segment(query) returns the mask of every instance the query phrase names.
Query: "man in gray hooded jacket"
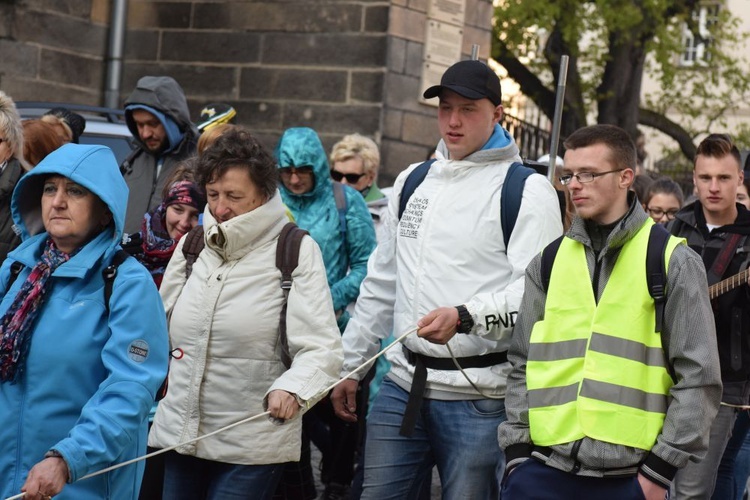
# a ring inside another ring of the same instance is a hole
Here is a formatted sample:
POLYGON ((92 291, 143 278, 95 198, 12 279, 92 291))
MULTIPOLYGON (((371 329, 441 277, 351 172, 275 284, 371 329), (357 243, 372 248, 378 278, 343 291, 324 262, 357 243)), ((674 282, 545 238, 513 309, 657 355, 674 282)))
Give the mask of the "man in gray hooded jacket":
POLYGON ((137 83, 136 87, 125 102, 125 116, 127 125, 134 137, 137 147, 126 159, 120 167, 130 192, 124 229, 127 234, 139 231, 143 215, 161 203, 161 193, 165 183, 174 167, 181 161, 194 153, 198 132, 190 120, 188 105, 183 90, 173 78, 165 76, 143 76, 137 83))

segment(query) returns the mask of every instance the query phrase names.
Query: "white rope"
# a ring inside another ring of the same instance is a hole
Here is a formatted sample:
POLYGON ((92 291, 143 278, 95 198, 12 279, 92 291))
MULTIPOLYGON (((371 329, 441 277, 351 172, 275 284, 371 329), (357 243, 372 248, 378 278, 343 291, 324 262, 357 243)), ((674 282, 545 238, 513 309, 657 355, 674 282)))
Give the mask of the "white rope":
MULTIPOLYGON (((270 415, 269 411, 249 417, 216 430, 208 434, 165 448, 156 451, 109 467, 82 477, 77 480, 79 481, 94 477, 111 471, 173 450, 181 446, 191 444, 215 435, 224 431, 257 419, 261 417, 270 415)), ((403 339, 412 333, 417 331, 417 327, 409 330, 398 338, 392 343, 384 348, 374 356, 333 384, 323 391, 325 395, 341 383, 371 364, 395 345, 403 341, 403 339)), ((20 494, 4 499, 6 500, 16 500, 24 498, 25 493, 20 494)))

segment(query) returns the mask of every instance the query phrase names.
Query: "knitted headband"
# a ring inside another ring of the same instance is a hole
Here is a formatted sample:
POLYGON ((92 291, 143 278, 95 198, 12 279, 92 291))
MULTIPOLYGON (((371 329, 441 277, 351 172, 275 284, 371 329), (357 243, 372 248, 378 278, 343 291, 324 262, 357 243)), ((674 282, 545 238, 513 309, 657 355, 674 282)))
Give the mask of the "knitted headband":
POLYGON ((176 204, 183 204, 191 206, 195 208, 200 212, 204 209, 206 202, 205 196, 195 183, 183 180, 173 184, 169 191, 168 195, 163 201, 165 207, 176 204))

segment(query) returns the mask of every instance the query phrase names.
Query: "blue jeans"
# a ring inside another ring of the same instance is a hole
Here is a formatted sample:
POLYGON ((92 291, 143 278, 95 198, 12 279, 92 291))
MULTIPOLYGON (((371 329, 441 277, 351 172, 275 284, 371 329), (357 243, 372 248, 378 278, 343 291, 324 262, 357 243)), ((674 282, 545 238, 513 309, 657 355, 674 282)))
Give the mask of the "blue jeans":
POLYGON ((499 498, 499 482, 503 475, 505 463, 504 455, 497 442, 497 426, 506 419, 504 400, 448 400, 424 399, 413 435, 409 437, 400 436, 399 431, 409 394, 386 377, 368 417, 362 500, 416 499, 423 481, 428 478, 432 467, 436 464, 441 479, 443 499, 495 500, 499 498))
POLYGON ((731 437, 724 451, 718 470, 716 485, 712 499, 742 500, 750 470, 750 414, 746 411, 740 411, 735 422, 731 437))
POLYGON ((280 479, 284 464, 256 465, 239 465, 201 459, 172 451, 165 453, 165 467, 163 500, 263 500, 271 498, 280 479))

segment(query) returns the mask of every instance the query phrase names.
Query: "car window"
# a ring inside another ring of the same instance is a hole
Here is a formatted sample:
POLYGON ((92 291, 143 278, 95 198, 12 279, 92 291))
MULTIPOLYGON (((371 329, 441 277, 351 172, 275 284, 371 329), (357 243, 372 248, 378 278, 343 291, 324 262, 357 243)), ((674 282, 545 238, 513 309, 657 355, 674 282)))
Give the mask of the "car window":
POLYGON ((115 136, 96 134, 90 134, 85 132, 78 141, 82 144, 97 145, 103 145, 109 147, 114 153, 119 166, 130 153, 133 149, 132 141, 126 137, 120 136, 115 136))

